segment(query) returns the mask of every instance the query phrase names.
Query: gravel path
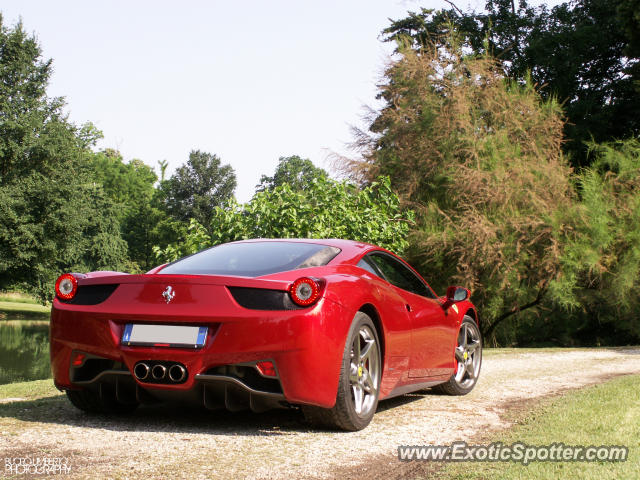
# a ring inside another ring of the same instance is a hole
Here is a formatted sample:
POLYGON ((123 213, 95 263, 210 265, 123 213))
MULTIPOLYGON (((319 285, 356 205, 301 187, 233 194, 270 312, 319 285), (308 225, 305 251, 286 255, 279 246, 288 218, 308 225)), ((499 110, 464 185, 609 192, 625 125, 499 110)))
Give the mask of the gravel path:
POLYGON ((509 427, 504 414, 510 405, 595 383, 614 376, 640 373, 640 349, 624 349, 585 349, 532 352, 498 352, 485 356, 479 383, 472 393, 464 397, 450 397, 421 392, 382 402, 372 424, 362 432, 346 433, 311 431, 296 411, 272 411, 264 414, 180 411, 163 407, 141 408, 131 416, 118 418, 88 417, 77 411, 61 396, 31 401, 10 401, 0 405, 0 457, 64 457, 72 467, 72 473, 61 478, 116 478, 123 479, 154 478, 223 479, 248 478, 330 478, 360 471, 367 478, 393 477, 394 464, 399 468, 397 445, 447 444, 457 440, 469 440, 489 431, 509 427))

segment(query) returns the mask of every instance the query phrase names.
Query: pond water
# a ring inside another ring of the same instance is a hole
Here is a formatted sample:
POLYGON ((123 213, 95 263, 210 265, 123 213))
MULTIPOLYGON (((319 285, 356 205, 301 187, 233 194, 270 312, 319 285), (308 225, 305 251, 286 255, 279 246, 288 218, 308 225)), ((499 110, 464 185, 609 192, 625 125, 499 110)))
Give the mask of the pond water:
POLYGON ((49 354, 49 322, 37 320, 14 320, 10 318, 0 320, 0 385, 15 382, 51 378, 49 354))

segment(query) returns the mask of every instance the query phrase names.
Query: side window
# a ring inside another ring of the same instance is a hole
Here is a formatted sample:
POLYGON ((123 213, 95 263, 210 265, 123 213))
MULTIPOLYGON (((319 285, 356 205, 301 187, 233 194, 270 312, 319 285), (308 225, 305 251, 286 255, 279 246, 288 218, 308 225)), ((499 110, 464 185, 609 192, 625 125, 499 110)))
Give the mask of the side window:
POLYGON ((419 278, 409 269, 397 260, 387 255, 374 253, 368 257, 380 270, 389 282, 397 287, 422 296, 430 298, 435 298, 433 294, 419 278))
POLYGON ((363 258, 358 262, 357 266, 369 272, 374 275, 379 277, 380 275, 370 263, 370 262, 363 258))

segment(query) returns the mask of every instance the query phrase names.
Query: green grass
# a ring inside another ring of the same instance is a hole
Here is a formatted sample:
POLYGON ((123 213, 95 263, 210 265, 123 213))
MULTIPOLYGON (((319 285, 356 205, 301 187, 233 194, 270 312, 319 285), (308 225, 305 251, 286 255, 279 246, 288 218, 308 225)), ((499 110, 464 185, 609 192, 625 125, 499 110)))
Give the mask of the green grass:
POLYGON ((50 313, 51 307, 37 304, 21 303, 2 301, 0 301, 0 311, 11 312, 29 312, 46 313, 50 313))
POLYGON ((640 471, 640 375, 623 377, 543 402, 541 406, 518 420, 518 425, 482 443, 502 442, 506 446, 518 441, 533 446, 560 443, 567 445, 623 445, 629 448, 628 461, 611 463, 605 462, 590 463, 582 462, 535 462, 525 466, 518 463, 472 463, 468 462, 449 464, 437 473, 435 478, 496 480, 501 479, 579 479, 592 480, 615 479, 637 479, 640 471))
POLYGON ((37 304, 4 301, 0 301, 0 319, 6 318, 13 319, 37 319, 44 320, 48 319, 50 315, 51 307, 37 304))
POLYGON ((60 393, 55 387, 52 379, 40 380, 14 383, 4 385, 0 385, 0 400, 11 398, 18 398, 22 400, 28 400, 59 395, 60 393))
POLYGON ((2 292, 0 295, 0 302, 24 303, 31 304, 39 304, 38 300, 31 296, 20 292, 2 292))

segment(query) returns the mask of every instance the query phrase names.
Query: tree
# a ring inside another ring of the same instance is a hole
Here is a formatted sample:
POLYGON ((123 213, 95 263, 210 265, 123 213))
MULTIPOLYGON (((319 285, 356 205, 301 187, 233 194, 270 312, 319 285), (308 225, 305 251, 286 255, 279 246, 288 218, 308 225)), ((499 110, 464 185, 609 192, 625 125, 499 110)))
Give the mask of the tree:
POLYGON ((429 48, 431 42, 441 43, 452 27, 459 32, 464 47, 478 54, 491 54, 500 60, 500 64, 506 75, 522 83, 530 76, 543 99, 557 98, 562 104, 567 118, 564 128, 565 138, 564 151, 569 153, 572 164, 577 167, 588 165, 590 161, 587 141, 601 142, 640 134, 640 96, 633 84, 640 81, 640 52, 637 46, 638 31, 637 0, 583 0, 561 4, 551 9, 544 6, 532 8, 523 0, 486 0, 486 12, 464 12, 456 8, 444 11, 422 10, 418 13, 410 12, 407 18, 395 21, 382 32, 384 41, 395 41, 408 37, 414 49, 429 48))
POLYGON ((562 275, 550 285, 558 302, 564 306, 573 310, 573 315, 576 319, 573 338, 585 344, 597 345, 604 344, 637 344, 640 340, 640 323, 637 312, 640 307, 640 298, 636 293, 640 287, 640 141, 634 139, 610 144, 591 144, 595 159, 593 166, 581 172, 576 179, 581 194, 580 200, 573 208, 573 228, 561 255, 562 275))
POLYGON ((152 250, 153 246, 160 244, 164 246, 177 239, 177 234, 185 228, 170 219, 167 214, 161 207, 154 185, 158 178, 151 167, 136 159, 125 163, 119 152, 110 148, 90 156, 90 163, 93 169, 93 176, 102 186, 106 194, 117 206, 116 211, 123 239, 127 242, 130 264, 129 269, 135 271, 146 271, 154 266, 155 256, 152 250), (165 239, 168 225, 175 234, 165 239))
POLYGON ((310 160, 302 158, 298 156, 292 156, 288 157, 280 157, 278 165, 273 176, 262 175, 260 182, 256 187, 256 192, 275 189, 275 187, 287 184, 294 190, 305 190, 314 179, 324 179, 328 178, 328 174, 324 169, 316 167, 310 160))
POLYGON ((80 271, 124 268, 126 261, 126 244, 122 239, 112 203, 92 178, 88 158, 92 153, 89 149, 99 134, 91 124, 80 128, 69 123, 62 110, 64 103, 61 98, 47 98, 46 89, 51 71, 51 61, 42 61, 40 48, 35 38, 26 34, 19 22, 13 29, 4 26, 0 15, 0 288, 20 287, 39 295, 42 300, 50 298, 56 276, 63 271, 80 271))
POLYGON ((187 163, 176 170, 174 175, 159 186, 166 210, 175 219, 181 221, 188 221, 192 218, 202 225, 209 226, 216 206, 222 205, 232 197, 236 184, 236 177, 233 168, 229 165, 221 165, 221 160, 215 155, 197 150, 190 153, 187 163))
POLYGON ((379 95, 388 102, 371 124, 371 132, 362 132, 358 141, 364 148, 360 171, 372 179, 382 174, 390 176, 393 187, 417 213, 418 224, 411 232, 409 254, 412 261, 441 292, 448 284, 460 284, 471 288, 474 300, 482 313, 481 327, 487 335, 518 312, 540 305, 549 292, 549 285, 560 273, 560 255, 565 226, 564 214, 571 208, 573 195, 570 183, 570 170, 561 152, 562 123, 560 106, 552 100, 542 101, 530 82, 522 85, 506 79, 497 63, 489 57, 464 56, 461 47, 452 40, 447 44, 433 44, 417 52, 408 48, 400 49, 402 57, 389 67, 379 95))
POLYGON ((257 193, 249 203, 242 205, 232 202, 227 207, 215 207, 210 234, 203 226, 192 220, 187 233, 179 243, 156 249, 159 261, 171 261, 210 246, 230 241, 253 238, 343 238, 373 243, 402 254, 408 245, 406 237, 414 216, 411 211, 401 212, 399 199, 391 190, 389 180, 382 178, 362 190, 351 184, 317 177, 307 185, 304 191, 295 189, 286 183, 269 190, 257 193))
POLYGON ((164 182, 165 180, 166 172, 168 165, 168 161, 166 160, 161 160, 157 162, 160 170, 160 182, 164 182))

